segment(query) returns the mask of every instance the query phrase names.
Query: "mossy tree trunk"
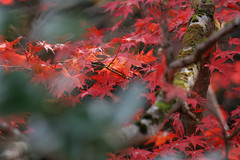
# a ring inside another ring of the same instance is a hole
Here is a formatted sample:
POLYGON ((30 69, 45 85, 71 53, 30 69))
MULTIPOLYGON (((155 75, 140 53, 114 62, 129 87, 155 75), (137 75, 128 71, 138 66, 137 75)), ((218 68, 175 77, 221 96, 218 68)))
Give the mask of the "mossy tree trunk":
MULTIPOLYGON (((215 7, 211 0, 203 0, 198 3, 195 2, 195 13, 191 18, 185 35, 183 41, 183 47, 179 54, 178 58, 180 59, 185 57, 188 55, 193 54, 195 50, 197 45, 204 41, 207 37, 213 33, 215 29, 214 16, 215 7)), ((206 63, 210 62, 211 56, 208 50, 208 53, 202 53, 204 59, 198 64, 194 64, 184 68, 177 72, 174 81, 174 85, 182 87, 188 90, 191 90, 199 95, 203 98, 206 98, 207 93, 210 82, 210 73, 209 68, 205 67, 206 63)), ((193 120, 190 116, 184 114, 184 120, 186 135, 189 136, 195 132, 197 122, 193 120)), ((199 120, 202 118, 202 113, 195 114, 199 120)), ((200 107, 202 106, 197 106, 200 107)))
MULTIPOLYGON (((156 135, 159 131, 162 126, 164 121, 172 110, 177 104, 173 102, 167 103, 164 96, 164 92, 160 91, 155 102, 149 110, 134 124, 124 128, 118 133, 122 142, 125 144, 139 144, 144 142, 150 136, 156 135)), ((214 16, 215 7, 211 0, 206 1, 202 0, 203 1, 195 1, 193 6, 195 6, 195 13, 191 18, 185 35, 184 36, 182 49, 178 55, 178 59, 181 59, 189 55, 194 54, 196 49, 197 45, 204 41, 215 29, 214 19, 213 14, 214 16)), ((175 86, 183 88, 189 91, 191 90, 195 92, 202 97, 206 98, 208 88, 210 79, 210 72, 208 68, 204 66, 207 62, 209 62, 211 57, 210 54, 202 53, 206 57, 198 64, 193 64, 189 66, 183 68, 178 71, 175 75, 173 82, 175 86)), ((196 121, 192 119, 189 115, 184 115, 184 122, 186 134, 188 136, 195 132, 196 121)), ((198 119, 201 119, 202 114, 197 114, 198 119)))

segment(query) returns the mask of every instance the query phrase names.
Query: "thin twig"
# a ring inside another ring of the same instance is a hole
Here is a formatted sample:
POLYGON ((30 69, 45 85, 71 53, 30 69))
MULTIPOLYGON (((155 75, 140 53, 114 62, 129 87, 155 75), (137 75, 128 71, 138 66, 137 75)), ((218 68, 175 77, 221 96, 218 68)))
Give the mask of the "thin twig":
POLYGON ((235 129, 231 135, 227 137, 225 137, 229 140, 230 140, 236 135, 238 135, 236 134, 240 132, 240 128, 238 128, 237 127, 240 126, 240 122, 236 128, 237 128, 238 129, 235 129))
POLYGON ((225 160, 226 160, 230 159, 228 158, 229 152, 229 146, 232 139, 232 138, 240 132, 240 128, 237 128, 240 124, 240 123, 235 127, 238 129, 235 129, 233 133, 229 136, 227 134, 224 129, 222 133, 223 133, 223 134, 225 145, 225 160))
POLYGON ((121 47, 121 44, 120 44, 115 56, 113 60, 108 64, 107 68, 109 68, 113 62, 114 62, 117 57, 121 47))
POLYGON ((101 67, 103 67, 112 72, 124 78, 125 79, 131 80, 131 78, 130 78, 119 71, 115 69, 111 68, 110 68, 101 62, 99 60, 99 64, 92 64, 90 65, 101 67))
POLYGON ((217 118, 220 120, 222 126, 225 131, 230 129, 229 128, 229 127, 220 110, 219 104, 218 104, 216 96, 212 89, 212 88, 211 84, 208 89, 207 98, 208 99, 209 99, 210 106, 206 105, 207 106, 208 106, 209 111, 217 118))
POLYGON ((32 71, 32 69, 27 67, 19 66, 10 66, 4 65, 0 65, 0 67, 9 68, 22 68, 32 71))
POLYGON ((181 99, 179 99, 177 103, 175 103, 169 112, 168 115, 169 116, 174 113, 177 112, 181 112, 186 115, 193 119, 195 121, 200 124, 202 123, 195 114, 191 111, 190 110, 190 109, 187 104, 186 101, 185 101, 181 99))

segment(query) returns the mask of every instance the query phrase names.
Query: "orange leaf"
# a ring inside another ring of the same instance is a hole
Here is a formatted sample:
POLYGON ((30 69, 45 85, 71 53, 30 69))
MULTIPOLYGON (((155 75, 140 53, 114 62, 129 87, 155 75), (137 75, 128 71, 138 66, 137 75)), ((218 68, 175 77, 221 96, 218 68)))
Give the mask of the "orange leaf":
POLYGON ((155 146, 158 146, 163 144, 167 142, 168 140, 171 141, 175 138, 179 136, 170 132, 164 131, 162 132, 161 130, 157 135, 153 136, 150 140, 145 143, 146 145, 151 143, 155 142, 155 146))

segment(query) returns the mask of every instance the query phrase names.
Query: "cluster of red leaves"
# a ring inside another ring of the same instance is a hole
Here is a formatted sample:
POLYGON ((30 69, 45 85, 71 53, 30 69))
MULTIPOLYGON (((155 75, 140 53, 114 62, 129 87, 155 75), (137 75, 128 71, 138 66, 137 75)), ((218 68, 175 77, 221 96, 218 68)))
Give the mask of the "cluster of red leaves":
MULTIPOLYGON (((169 32, 175 32, 175 38, 181 39, 185 32, 188 21, 193 12, 189 3, 184 0, 171 0, 167 1, 145 0, 121 0, 107 3, 104 7, 105 12, 110 11, 113 17, 119 17, 119 21, 110 29, 100 30, 95 27, 88 29, 85 35, 86 39, 75 43, 55 44, 50 44, 45 41, 41 42, 37 41, 29 41, 25 45, 21 44, 22 36, 11 42, 6 41, 0 43, 0 67, 7 71, 11 70, 28 70, 32 75, 32 82, 37 84, 42 83, 57 99, 74 105, 86 96, 101 97, 109 96, 116 100, 114 93, 114 87, 119 86, 124 90, 132 80, 139 79, 146 84, 146 90, 149 91, 145 96, 153 103, 155 99, 155 90, 161 88, 167 91, 167 95, 169 99, 182 96, 182 92, 170 85, 163 85, 163 76, 166 65, 164 55, 154 56, 153 49, 147 52, 141 51, 138 54, 133 51, 139 43, 154 45, 161 45, 163 39, 162 22, 166 20, 169 32), (114 38, 107 43, 103 41, 105 31, 109 31, 113 32, 121 27, 130 14, 134 14, 136 10, 141 10, 142 17, 135 20, 130 32, 119 38, 114 38), (38 56, 40 52, 47 52, 55 55, 53 60, 44 61, 38 56), (118 48, 116 51, 112 52, 113 48, 118 48)), ((214 117, 210 115, 202 119, 203 123, 197 126, 196 132, 201 132, 202 134, 193 134, 189 136, 184 135, 184 127, 180 119, 180 114, 172 114, 173 126, 177 133, 158 132, 160 133, 153 137, 149 142, 154 142, 155 146, 151 152, 146 150, 131 147, 117 154, 109 154, 110 159, 152 159, 159 156, 162 157, 201 158, 209 151, 216 151, 221 150, 220 154, 224 155, 224 150, 225 144, 224 137, 233 134, 239 127, 240 122, 239 117, 240 107, 233 111, 228 117, 234 122, 231 126, 231 130, 224 133, 220 122, 214 117), (195 150, 200 147, 201 149, 195 150)), ((232 88, 231 96, 240 98, 240 88, 236 87, 240 82, 240 66, 239 62, 232 63, 235 55, 239 54, 240 50, 240 42, 239 38, 233 38, 228 41, 230 45, 234 45, 235 50, 224 51, 217 49, 210 64, 205 65, 212 71, 213 75, 211 80, 215 91, 220 87, 228 88, 230 85, 232 88)), ((226 1, 222 0, 216 2, 217 11, 215 16, 220 23, 227 22, 240 15, 239 8, 239 0, 232 0, 226 1)), ((238 132, 231 140, 229 158, 234 159, 239 159, 239 140, 240 136, 238 132)), ((187 104, 191 104, 195 112, 202 112, 196 109, 197 104, 202 105, 207 101, 196 94, 195 97, 187 100, 187 104)), ((5 4, 10 4, 14 1, 6 0, 2 0, 0 3, 5 4)), ((14 126, 18 123, 14 122, 14 126)))
POLYGON ((221 49, 217 49, 215 53, 214 52, 214 57, 211 62, 211 64, 207 64, 207 65, 212 73, 211 79, 211 83, 214 90, 216 92, 223 89, 227 89, 225 95, 226 97, 231 99, 238 98, 240 94, 240 88, 238 87, 240 84, 240 61, 234 61, 234 56, 238 54, 239 56, 240 52, 240 42, 239 38, 230 38, 229 42, 228 40, 229 45, 234 47, 235 49, 234 50, 230 50, 222 51, 221 49))
POLYGON ((142 52, 139 54, 135 54, 132 52, 122 51, 120 45, 114 56, 107 53, 106 50, 115 46, 114 42, 103 44, 100 37, 99 39, 94 38, 103 36, 103 32, 98 30, 94 27, 85 34, 87 35, 91 34, 90 38, 75 44, 59 44, 53 45, 46 42, 28 42, 24 48, 19 49, 17 45, 20 43, 22 37, 20 37, 14 41, 10 42, 6 41, 0 44, 1 56, 0 54, 1 62, 1 67, 8 71, 13 69, 18 70, 28 70, 33 74, 32 82, 37 84, 41 83, 59 100, 70 100, 71 104, 74 105, 78 102, 80 103, 80 98, 84 98, 85 96, 90 95, 94 97, 98 96, 102 98, 107 95, 113 98, 115 97, 112 92, 116 86, 121 86, 123 90, 130 81, 137 77, 148 83, 147 88, 153 93, 156 87, 160 87, 161 83, 159 79, 164 73, 165 64, 164 57, 161 61, 153 56, 153 51, 151 50, 147 53, 142 52), (55 55, 55 59, 52 62, 48 61, 44 61, 40 59, 37 53, 44 50, 55 55), (78 93, 74 95, 73 91, 77 89, 78 93))
POLYGON ((229 115, 229 120, 233 121, 232 125, 230 130, 224 131, 221 123, 217 118, 212 115, 207 116, 202 119, 202 124, 197 125, 195 133, 190 136, 184 135, 184 130, 180 129, 179 131, 179 126, 183 125, 179 119, 179 114, 174 115, 173 127, 177 120, 177 125, 175 129, 178 133, 166 132, 167 131, 161 132, 151 138, 146 144, 155 143, 152 153, 144 149, 135 148, 131 147, 115 154, 109 153, 109 160, 120 159, 132 159, 136 160, 138 159, 145 160, 157 158, 172 159, 200 159, 204 160, 209 159, 220 159, 225 156, 226 136, 231 137, 231 135, 234 135, 230 141, 229 139, 229 153, 228 157, 232 160, 238 160, 240 157, 240 143, 239 145, 240 137, 239 129, 240 123, 240 118, 239 120, 240 112, 240 106, 233 111, 229 115), (217 155, 213 154, 216 153, 217 155))
MULTIPOLYGON (((184 127, 180 119, 180 114, 176 114, 172 115, 174 129, 178 135, 171 133, 159 132, 159 134, 152 137, 147 144, 154 142, 156 148, 151 154, 143 149, 136 149, 130 148, 131 152, 121 152, 121 154, 109 155, 110 159, 150 159, 158 157, 179 159, 191 158, 206 159, 207 157, 216 158, 216 159, 224 156, 225 152, 225 135, 234 135, 234 133, 239 127, 239 106, 237 110, 232 111, 228 117, 229 121, 234 121, 230 130, 223 134, 223 127, 219 120, 211 115, 203 118, 202 124, 197 127, 196 133, 189 136, 184 135, 184 127), (218 151, 222 154, 217 157, 210 157, 213 156, 207 153, 210 152, 218 151), (135 158, 136 151, 139 157, 135 158)), ((161 44, 162 38, 161 26, 159 22, 163 17, 168 21, 169 31, 175 30, 176 34, 175 38, 181 39, 186 30, 187 22, 192 14, 193 12, 185 1, 175 1, 173 0, 165 7, 169 9, 163 16, 157 7, 156 1, 144 1, 145 5, 149 4, 154 7, 143 9, 147 16, 136 20, 135 26, 136 32, 129 34, 127 38, 132 37, 134 41, 137 36, 138 40, 135 45, 140 41, 145 43, 156 44, 161 44), (176 8, 176 4, 182 7, 180 8, 176 8), (149 30, 150 26, 154 26, 153 29, 149 30), (159 34, 154 31, 160 31, 159 34), (146 39, 150 37, 151 40, 146 39)), ((240 96, 239 92, 240 88, 235 86, 239 84, 239 61, 233 63, 235 55, 239 54, 239 38, 232 38, 228 41, 230 45, 235 45, 236 49, 225 51, 218 49, 215 53, 211 63, 206 65, 213 74, 211 82, 215 91, 219 88, 219 86, 225 85, 225 89, 235 83, 235 85, 232 89, 232 95, 236 98, 240 96), (222 78, 223 75, 226 78, 222 78)), ((240 0, 234 0, 232 1, 217 1, 216 4, 217 11, 215 14, 216 19, 222 24, 230 21, 240 15, 238 4, 240 0)), ((230 147, 229 159, 239 159, 239 142, 240 136, 239 133, 233 137, 230 147)), ((207 100, 194 93, 195 94, 194 98, 188 98, 187 103, 191 105, 195 112, 203 112, 196 107, 198 105, 205 106, 207 100)), ((111 14, 118 17, 122 7, 117 6, 126 2, 112 2, 106 5, 105 4, 106 11, 111 10, 111 14), (114 15, 115 8, 117 14, 114 15)), ((115 31, 116 29, 122 22, 122 20, 113 27, 115 31)), ((133 11, 125 12, 125 16, 133 11)), ((172 90, 176 93, 175 89, 172 90)))

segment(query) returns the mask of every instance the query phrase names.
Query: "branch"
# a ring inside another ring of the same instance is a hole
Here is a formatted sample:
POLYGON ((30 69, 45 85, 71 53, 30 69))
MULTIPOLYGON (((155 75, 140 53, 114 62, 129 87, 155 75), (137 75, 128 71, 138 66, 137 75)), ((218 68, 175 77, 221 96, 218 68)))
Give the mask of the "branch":
POLYGON ((20 68, 23 68, 27 70, 31 70, 30 71, 33 69, 27 67, 21 66, 10 66, 4 65, 0 65, 0 68, 13 68, 11 69, 18 68, 16 69, 20 68))
POLYGON ((131 81, 131 78, 130 78, 123 73, 115 69, 111 68, 108 67, 110 66, 107 66, 103 63, 100 61, 97 62, 99 63, 93 64, 93 63, 90 65, 95 66, 96 66, 105 68, 110 71, 118 75, 123 78, 131 81))
POLYGON ((207 98, 209 101, 210 105, 207 105, 208 109, 211 111, 211 115, 212 114, 219 119, 222 124, 223 127, 225 131, 230 129, 229 128, 229 127, 222 114, 220 110, 219 104, 218 104, 216 96, 213 91, 211 85, 210 85, 208 89, 207 98))
POLYGON ((238 125, 237 125, 236 129, 233 132, 232 134, 226 137, 227 140, 231 140, 236 135, 240 132, 240 127, 239 126, 240 126, 240 123, 238 123, 238 125), (239 127, 239 128, 238 127, 239 127))
POLYGON ((157 103, 163 100, 162 97, 158 96, 155 102, 147 112, 137 121, 129 126, 121 128, 119 132, 118 130, 117 136, 122 144, 123 145, 137 145, 145 143, 150 137, 156 135, 159 131, 163 124, 166 115, 160 110, 157 103))
POLYGON ((172 79, 176 71, 182 68, 198 62, 202 60, 203 58, 203 53, 207 51, 210 48, 220 39, 228 34, 233 32, 236 28, 240 26, 240 17, 239 17, 236 19, 231 23, 211 36, 205 41, 196 46, 196 48, 194 54, 173 62, 169 64, 168 69, 167 69, 165 74, 167 77, 167 79, 172 79))

